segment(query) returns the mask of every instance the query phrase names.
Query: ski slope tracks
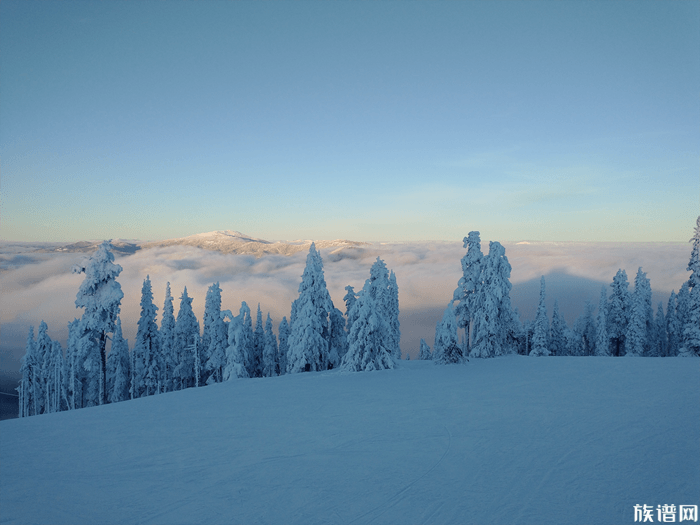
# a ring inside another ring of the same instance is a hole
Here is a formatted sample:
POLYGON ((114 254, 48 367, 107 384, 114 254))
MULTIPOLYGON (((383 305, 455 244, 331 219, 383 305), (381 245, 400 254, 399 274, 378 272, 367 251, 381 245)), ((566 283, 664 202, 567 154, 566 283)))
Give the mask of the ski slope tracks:
POLYGON ((534 358, 513 356, 438 367, 429 361, 402 361, 395 370, 365 373, 335 371, 233 381, 99 407, 0 422, 0 524, 188 524, 199 523, 284 524, 621 524, 634 522, 633 505, 700 505, 700 360, 675 358, 620 359, 588 357, 534 358))

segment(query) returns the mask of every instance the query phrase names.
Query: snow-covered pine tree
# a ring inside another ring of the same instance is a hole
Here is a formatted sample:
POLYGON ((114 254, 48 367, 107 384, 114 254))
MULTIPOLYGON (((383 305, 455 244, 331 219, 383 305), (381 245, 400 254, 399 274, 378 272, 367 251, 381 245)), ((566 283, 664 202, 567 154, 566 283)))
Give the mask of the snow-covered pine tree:
POLYGON ((80 320, 76 318, 73 321, 68 323, 68 338, 66 351, 65 364, 66 369, 64 374, 66 383, 66 390, 68 398, 68 409, 73 410, 82 406, 78 402, 82 394, 79 390, 81 389, 79 369, 78 352, 78 341, 80 330, 80 320))
POLYGON ((164 369, 162 377, 163 379, 163 389, 167 392, 174 390, 173 375, 174 370, 178 364, 178 357, 176 353, 175 319, 174 314, 173 298, 171 294, 170 283, 166 283, 166 291, 160 330, 160 347, 164 369))
POLYGON ((349 285, 344 288, 347 292, 343 299, 346 306, 346 310, 345 314, 347 318, 346 329, 347 334, 349 334, 351 330, 352 324, 354 322, 354 318, 350 315, 353 310, 353 306, 357 299, 357 295, 354 291, 352 286, 349 285))
POLYGON ((456 317, 452 302, 450 302, 445 309, 442 320, 437 323, 433 351, 433 361, 437 364, 450 364, 461 363, 464 358, 458 339, 456 317))
POLYGON ((175 354, 177 357, 177 364, 173 373, 174 381, 174 389, 179 390, 195 386, 195 365, 194 356, 190 349, 200 337, 200 328, 191 306, 193 299, 188 296, 186 286, 180 298, 180 304, 175 327, 175 354))
POLYGON ((582 355, 587 356, 595 355, 595 343, 597 331, 593 314, 594 307, 591 301, 587 300, 585 306, 583 314, 577 318, 574 324, 574 331, 578 333, 581 340, 581 347, 582 355))
POLYGON ((635 289, 632 295, 631 308, 627 332, 625 338, 625 356, 643 356, 647 354, 647 349, 649 338, 649 332, 648 321, 651 308, 651 289, 649 285, 649 281, 640 267, 635 278, 635 289))
POLYGON ((306 265, 299 288, 299 296, 292 305, 292 315, 291 330, 288 341, 287 369, 288 373, 323 370, 328 368, 329 337, 330 329, 328 317, 333 308, 332 302, 326 286, 321 258, 312 242, 306 261, 306 265))
POLYGON ((136 339, 133 351, 133 382, 134 398, 152 395, 159 391, 160 371, 160 364, 158 359, 160 355, 160 339, 156 322, 156 313, 158 308, 153 303, 152 285, 149 276, 143 281, 141 303, 141 312, 137 330, 136 339))
POLYGON ((476 314, 478 299, 481 290, 483 263, 484 258, 480 244, 480 232, 472 231, 463 239, 464 247, 468 251, 461 260, 463 274, 453 295, 453 301, 459 301, 455 309, 458 326, 465 331, 464 339, 466 344, 464 349, 465 353, 469 351, 470 331, 472 324, 472 319, 476 314))
POLYGON ((348 336, 348 350, 341 363, 341 368, 350 371, 370 371, 394 368, 394 360, 390 350, 384 346, 386 339, 386 334, 389 329, 386 321, 380 313, 381 309, 376 303, 376 299, 368 292, 371 286, 369 278, 353 307, 353 316, 355 320, 348 336))
POLYGON ((549 321, 547 315, 545 301, 545 279, 542 275, 540 292, 539 303, 534 324, 534 330, 532 342, 532 349, 529 355, 537 357, 550 355, 549 346, 549 321))
POLYGON ((475 295, 473 312, 472 347, 470 357, 492 357, 510 352, 504 346, 509 327, 503 326, 504 320, 512 320, 512 314, 509 295, 512 286, 509 281, 511 268, 502 245, 497 242, 490 242, 489 253, 483 260, 482 285, 475 295))
POLYGON ((207 384, 219 382, 223 381, 223 372, 226 362, 226 350, 228 346, 228 328, 224 320, 224 314, 220 311, 218 320, 214 322, 213 328, 209 344, 208 357, 205 367, 208 374, 207 384))
POLYGON ((218 282, 209 286, 206 296, 201 340, 200 345, 201 350, 200 355, 202 366, 201 374, 199 380, 201 385, 208 382, 208 377, 213 371, 209 364, 210 352, 216 348, 211 345, 212 339, 217 337, 215 334, 220 331, 221 313, 221 289, 218 282))
POLYGON ((258 304, 255 329, 253 333, 252 358, 253 358, 252 363, 251 377, 263 377, 265 340, 263 320, 260 304, 258 304))
POLYGON ((52 341, 51 348, 48 353, 45 370, 46 384, 46 400, 45 413, 51 413, 60 412, 63 408, 62 401, 64 397, 64 387, 63 375, 64 363, 63 350, 59 341, 52 341))
POLYGON ((686 284, 688 289, 687 304, 685 307, 684 318, 682 326, 681 339, 682 344, 678 354, 681 356, 700 356, 700 215, 697 220, 693 238, 689 241, 693 243, 691 255, 687 269, 691 274, 686 284))
POLYGON ((347 350, 347 334, 345 330, 345 319, 341 311, 334 307, 330 313, 330 324, 329 361, 332 368, 337 368, 340 364, 347 350))
POLYGON ((286 374, 287 366, 288 340, 290 332, 290 328, 286 316, 284 316, 278 327, 278 337, 279 341, 278 350, 278 359, 279 366, 278 375, 286 374))
POLYGON ((610 286, 613 288, 607 307, 607 330, 611 345, 611 355, 618 356, 624 355, 625 345, 625 340, 631 307, 631 298, 628 289, 629 284, 625 270, 619 269, 610 286))
POLYGON ((602 285, 597 317, 595 343, 595 355, 600 356, 610 356, 610 349, 609 338, 607 332, 607 324, 606 315, 607 299, 606 286, 602 285))
POLYGON ((679 348, 681 333, 681 327, 677 315, 677 298, 674 290, 672 291, 667 304, 666 317, 666 326, 667 346, 666 355, 672 357, 677 356, 679 348))
POLYGON ((30 325, 25 347, 25 353, 21 361, 20 373, 21 375, 20 384, 18 389, 19 399, 19 418, 26 417, 37 414, 35 388, 35 384, 37 380, 37 370, 39 367, 36 357, 36 343, 34 339, 34 327, 30 325))
POLYGON ((661 357, 667 357, 667 346, 666 321, 661 300, 658 304, 656 316, 654 322, 654 333, 655 331, 654 342, 655 346, 651 354, 661 357))
POLYGON ((107 383, 108 399, 110 403, 125 401, 129 398, 131 373, 130 368, 131 359, 129 354, 128 343, 123 337, 121 322, 119 316, 116 322, 110 351, 108 355, 107 368, 107 383))
POLYGON ((231 319, 228 325, 228 345, 226 353, 226 362, 223 373, 223 380, 226 381, 233 379, 250 377, 247 365, 249 349, 251 343, 252 335, 246 327, 246 317, 250 321, 250 311, 246 303, 243 302, 239 311, 239 316, 233 317, 229 310, 224 313, 231 319))
POLYGON ((116 318, 120 312, 120 304, 123 297, 123 293, 119 284, 116 279, 122 270, 121 266, 113 263, 114 257, 111 251, 113 247, 109 241, 104 241, 93 255, 82 263, 73 267, 73 273, 85 273, 85 278, 79 289, 75 303, 77 308, 84 308, 82 319, 84 328, 90 331, 90 336, 96 343, 99 359, 99 368, 94 372, 100 375, 99 382, 103 386, 99 400, 100 405, 106 402, 106 346, 108 334, 113 332, 116 318))
POLYGON ((552 318, 550 344, 551 355, 558 356, 566 355, 566 345, 565 332, 567 328, 566 322, 559 313, 558 300, 555 299, 552 318))
POLYGON ((262 377, 272 377, 278 375, 277 371, 279 367, 277 360, 277 356, 278 348, 277 339, 273 331, 273 327, 272 320, 268 312, 265 325, 264 338, 264 345, 262 359, 262 377))
POLYGON ((48 325, 42 320, 38 329, 36 344, 37 375, 37 383, 35 386, 35 392, 38 409, 37 414, 48 413, 48 390, 49 362, 51 354, 52 342, 48 334, 48 325))
POLYGON ((429 347, 423 338, 421 338, 420 343, 420 347, 418 359, 421 360, 432 360, 432 356, 431 351, 429 347))
POLYGON ((393 357, 397 360, 401 358, 400 339, 399 304, 399 290, 394 271, 391 269, 388 281, 387 307, 388 321, 391 330, 390 332, 392 353, 393 357))

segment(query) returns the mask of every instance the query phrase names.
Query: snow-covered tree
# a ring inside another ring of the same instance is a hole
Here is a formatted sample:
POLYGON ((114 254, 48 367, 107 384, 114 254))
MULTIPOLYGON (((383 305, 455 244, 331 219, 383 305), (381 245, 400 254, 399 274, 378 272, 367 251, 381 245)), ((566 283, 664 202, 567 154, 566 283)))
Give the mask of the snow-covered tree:
POLYGON ((480 238, 480 232, 472 231, 463 239, 464 247, 468 251, 461 260, 463 274, 453 295, 453 301, 459 301, 455 309, 458 326, 465 330, 465 352, 469 352, 470 331, 472 320, 478 308, 479 297, 482 280, 483 262, 484 257, 481 251, 480 238))
POLYGON ((260 304, 258 304, 255 329, 253 333, 252 358, 252 369, 248 372, 250 372, 251 377, 263 377, 264 357, 265 338, 263 320, 260 304))
POLYGON ((347 318, 346 329, 348 334, 350 333, 352 325, 354 319, 351 315, 352 310, 353 312, 353 307, 357 299, 357 295, 354 291, 352 286, 349 285, 344 288, 347 292, 343 299, 346 306, 346 310, 345 315, 347 318))
POLYGON ((550 342, 550 351, 552 355, 557 356, 567 355, 566 346, 565 332, 567 328, 566 322, 559 313, 558 300, 555 300, 553 309, 550 342))
POLYGON ((174 371, 178 364, 178 357, 176 353, 176 342, 174 308, 173 303, 173 298, 171 294, 170 283, 166 283, 166 292, 160 330, 160 348, 164 367, 163 374, 163 385, 164 391, 168 392, 174 390, 173 375, 174 371))
POLYGON ((662 302, 658 302, 657 311, 654 323, 654 330, 655 334, 654 339, 654 347, 651 355, 662 357, 668 357, 668 345, 666 329, 666 318, 664 314, 663 306, 662 302))
POLYGON ((321 257, 312 242, 306 261, 306 265, 299 288, 299 296, 292 305, 291 331, 288 340, 287 373, 323 370, 328 369, 329 336, 330 332, 329 319, 329 314, 334 308, 326 286, 321 257))
POLYGON ((442 319, 436 326, 435 340, 433 350, 433 361, 437 364, 451 364, 463 362, 464 357, 458 339, 456 317, 452 302, 449 302, 446 308, 442 319))
POLYGON ((347 350, 347 334, 345 330, 345 326, 346 322, 341 311, 334 307, 330 314, 330 324, 329 357, 331 368, 337 368, 340 364, 347 350))
POLYGON ((667 345, 666 356, 677 356, 681 339, 681 326, 677 314, 677 298, 674 290, 672 291, 667 304, 666 317, 666 327, 667 345))
POLYGON ((34 339, 34 327, 30 326, 25 347, 25 353, 21 361, 20 373, 21 377, 20 384, 18 389, 19 397, 19 418, 38 414, 38 410, 36 397, 36 386, 40 376, 40 365, 37 361, 36 354, 36 343, 34 339))
POLYGON ((579 334, 581 342, 581 355, 588 356, 594 355, 595 351, 595 343, 597 331, 595 320, 593 315, 594 307, 590 301, 586 301, 584 312, 582 315, 577 318, 574 324, 574 331, 579 334))
POLYGON ((38 414, 48 412, 48 384, 47 386, 49 372, 48 369, 52 346, 52 341, 48 334, 48 325, 42 320, 37 334, 36 349, 36 358, 38 366, 37 371, 37 383, 35 387, 36 400, 38 405, 38 414))
POLYGON ((649 281, 640 267, 635 278, 635 289, 632 295, 631 308, 627 331, 625 338, 625 346, 626 356, 641 356, 646 355, 646 351, 649 339, 649 326, 648 322, 651 314, 651 289, 649 285, 649 281))
POLYGON ((619 269, 611 284, 613 291, 609 299, 607 307, 607 330, 611 343, 611 355, 618 356, 624 355, 625 344, 625 340, 631 307, 631 298, 628 289, 629 284, 625 270, 619 269))
POLYGON ((607 322, 606 318, 607 300, 606 286, 602 285, 600 299, 598 309, 596 325, 595 348, 595 355, 600 356, 610 356, 610 348, 609 339, 607 331, 607 322))
MULTIPOLYGON (((200 385, 208 382, 209 375, 214 372, 213 363, 209 362, 211 356, 211 352, 215 352, 217 348, 217 344, 212 345, 213 340, 218 342, 223 346, 221 339, 222 322, 221 315, 221 289, 218 282, 209 286, 205 299, 205 306, 203 320, 202 334, 200 344, 201 351, 200 356, 202 365, 203 365, 200 378, 200 385)), ((214 360, 220 362, 221 356, 214 360)), ((219 350, 223 353, 224 347, 219 350)))
POLYGON ((509 295, 512 286, 509 280, 511 271, 511 267, 505 254, 505 250, 499 242, 490 242, 489 253, 483 261, 482 283, 474 298, 472 347, 470 357, 491 357, 508 353, 510 349, 504 348, 508 332, 508 326, 504 323, 511 322, 513 318, 509 295))
POLYGON ((421 360, 432 360, 432 355, 431 351, 429 347, 423 338, 421 338, 420 343, 420 347, 418 359, 421 360))
POLYGON ((387 318, 390 329, 390 345, 394 359, 401 359, 400 338, 399 305, 399 290, 394 271, 391 269, 388 281, 388 292, 386 296, 387 302, 386 308, 387 312, 387 318))
POLYGON ((99 396, 99 405, 106 402, 106 346, 108 334, 113 332, 115 327, 115 321, 120 312, 120 305, 123 295, 120 284, 116 280, 123 268, 119 265, 113 263, 114 257, 111 251, 113 247, 109 241, 104 241, 90 258, 73 267, 73 273, 85 273, 85 278, 79 289, 75 303, 77 308, 84 308, 82 320, 83 327, 90 332, 89 337, 95 341, 99 358, 98 368, 93 372, 100 375, 98 383, 102 386, 99 396))
POLYGON ((148 275, 142 286, 141 311, 133 353, 133 398, 151 395, 158 393, 161 379, 160 346, 160 339, 156 322, 156 313, 158 309, 153 302, 152 284, 148 275))
POLYGON ((67 408, 67 401, 65 393, 64 368, 64 359, 62 345, 57 341, 52 341, 50 352, 48 354, 47 362, 45 370, 46 384, 46 404, 45 411, 48 413, 55 413, 67 408))
POLYGON ((191 307, 193 299, 188 296, 186 286, 180 298, 180 304, 175 329, 175 354, 177 357, 177 366, 173 372, 174 382, 174 389, 178 390, 195 386, 195 357, 191 349, 200 338, 200 327, 191 307))
POLYGON ((118 316, 116 323, 110 351, 108 355, 107 368, 107 383, 108 399, 110 403, 120 402, 129 399, 130 383, 131 374, 130 369, 130 358, 128 346, 128 342, 123 337, 121 321, 118 316))
POLYGON ((265 325, 264 336, 264 345, 262 359, 262 377, 272 377, 278 375, 278 371, 279 365, 277 360, 278 354, 278 348, 277 339, 273 331, 272 320, 268 312, 265 325))
POLYGON ((286 316, 284 316, 278 327, 278 337, 279 341, 278 350, 278 359, 279 367, 278 374, 281 375, 286 374, 287 366, 288 340, 290 332, 290 328, 286 316))
POLYGON ((679 355, 684 356, 700 356, 700 215, 697 220, 693 238, 689 241, 693 243, 691 255, 687 269, 691 274, 687 282, 688 293, 687 300, 687 304, 684 308, 684 317, 682 325, 681 340, 681 347, 679 351, 679 355))
POLYGON ((540 294, 539 303, 534 324, 534 329, 532 343, 532 349, 529 356, 550 356, 549 345, 549 322, 546 310, 545 299, 545 279, 542 275, 541 280, 540 294))
POLYGON ((381 314, 380 309, 375 300, 369 293, 369 279, 353 307, 355 321, 348 336, 348 350, 341 363, 341 368, 350 371, 370 371, 394 368, 394 361, 391 351, 384 346, 388 329, 387 322, 381 314))
POLYGON ((233 317, 229 311, 224 312, 231 319, 228 325, 228 345, 226 353, 226 363, 223 374, 223 380, 226 381, 233 379, 250 377, 247 365, 249 349, 252 342, 252 331, 245 327, 248 320, 250 322, 250 311, 246 303, 243 302, 239 311, 239 316, 233 317))

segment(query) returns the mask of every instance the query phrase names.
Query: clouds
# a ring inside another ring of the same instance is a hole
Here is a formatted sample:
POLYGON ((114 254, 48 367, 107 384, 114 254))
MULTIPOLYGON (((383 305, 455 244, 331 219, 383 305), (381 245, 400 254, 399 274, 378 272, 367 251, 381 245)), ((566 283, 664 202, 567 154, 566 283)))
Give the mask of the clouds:
MULTIPOLYGON (((133 255, 116 255, 116 262, 124 268, 118 279, 124 292, 121 314, 125 335, 133 345, 140 308, 140 291, 144 278, 149 275, 153 286, 154 300, 162 311, 166 282, 170 282, 177 312, 180 296, 185 286, 192 298, 195 315, 201 320, 207 288, 218 280, 222 289, 222 308, 237 311, 242 300, 254 308, 260 303, 263 311, 269 311, 276 325, 285 316, 289 316, 292 301, 296 298, 306 259, 305 251, 289 256, 270 255, 257 259, 253 256, 224 254, 190 247, 175 246, 136 251, 133 255)), ((546 275, 548 312, 551 317, 553 301, 558 298, 561 312, 570 325, 582 312, 587 299, 597 305, 601 285, 610 283, 618 268, 625 269, 631 281, 640 265, 651 281, 655 309, 658 301, 666 302, 671 289, 677 290, 687 277, 686 267, 691 247, 686 243, 540 243, 522 244, 504 243, 512 269, 512 301, 523 319, 533 319, 537 303, 540 275, 546 275)), ((380 256, 397 275, 401 313, 402 350, 415 356, 420 338, 432 343, 435 327, 461 276, 460 258, 466 253, 461 242, 422 242, 377 244, 333 250, 322 250, 326 282, 335 306, 344 311, 345 285, 361 288, 376 257, 380 256)), ((43 318, 48 324, 50 336, 65 345, 68 322, 83 313, 75 308, 75 296, 84 276, 69 273, 71 266, 82 258, 80 254, 31 254, 12 254, 11 262, 0 274, 2 335, 0 346, 3 371, 18 370, 29 325, 37 326, 43 318)), ((481 249, 488 253, 488 241, 483 240, 481 249)))

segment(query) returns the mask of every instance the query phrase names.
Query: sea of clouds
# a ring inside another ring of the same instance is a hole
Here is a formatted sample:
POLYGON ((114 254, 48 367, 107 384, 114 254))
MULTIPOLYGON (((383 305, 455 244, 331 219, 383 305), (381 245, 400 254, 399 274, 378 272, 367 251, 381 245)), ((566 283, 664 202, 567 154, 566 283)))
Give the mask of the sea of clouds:
MULTIPOLYGON (((264 316, 269 312, 276 328, 283 316, 289 317, 292 301, 297 297, 307 253, 285 256, 269 255, 258 259, 249 255, 223 254, 191 247, 175 246, 137 251, 131 255, 116 256, 116 262, 124 268, 118 279, 124 293, 121 312, 124 335, 133 346, 140 311, 141 289, 146 275, 150 276, 160 321, 166 285, 170 281, 177 316, 179 298, 185 286, 193 300, 193 309, 201 324, 207 287, 218 281, 222 289, 222 308, 237 313, 242 301, 246 301, 254 314, 259 302, 264 316)), ((538 242, 534 243, 503 243, 512 268, 512 302, 523 320, 534 319, 542 274, 546 277, 548 313, 551 317, 554 300, 558 298, 560 310, 570 326, 583 311, 588 299, 597 307, 601 285, 608 285, 619 268, 626 270, 632 291, 637 268, 641 266, 651 281, 654 311, 661 300, 665 309, 671 289, 677 291, 688 276, 687 268, 691 247, 690 243, 622 243, 538 242)), ((357 248, 346 248, 339 252, 322 250, 326 282, 334 304, 344 312, 345 287, 352 284, 357 292, 362 286, 376 257, 381 257, 396 274, 400 295, 401 349, 415 359, 421 337, 432 347, 435 325, 440 319, 461 275, 460 259, 466 251, 461 242, 416 242, 372 244, 357 248)), ((71 274, 71 267, 86 256, 78 253, 38 253, 5 243, 0 249, 0 369, 4 376, 17 376, 29 326, 37 328, 42 319, 48 323, 50 338, 66 344, 68 323, 83 313, 75 307, 75 295, 85 275, 71 274)), ((483 241, 482 250, 488 253, 488 241, 483 241)))

